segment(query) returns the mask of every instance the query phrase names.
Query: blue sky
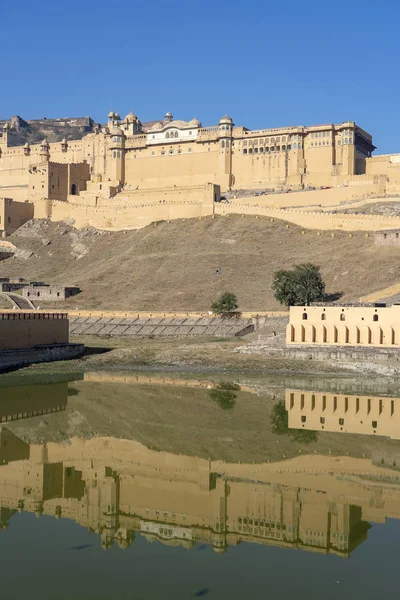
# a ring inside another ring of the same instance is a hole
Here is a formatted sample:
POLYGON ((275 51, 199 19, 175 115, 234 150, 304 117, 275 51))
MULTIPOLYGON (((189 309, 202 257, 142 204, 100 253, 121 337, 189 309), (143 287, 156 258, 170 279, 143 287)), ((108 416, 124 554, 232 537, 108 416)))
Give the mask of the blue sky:
POLYGON ((206 125, 214 125, 224 113, 230 113, 236 124, 254 128, 338 122, 353 120, 372 134, 379 153, 400 152, 399 93, 399 31, 400 3, 390 0, 383 2, 337 0, 332 3, 323 0, 222 2, 218 0, 197 2, 179 0, 113 1, 62 0, 6 1, 1 10, 1 44, 0 119, 16 114, 29 118, 89 115, 102 123, 111 109, 124 115, 132 109, 143 121, 162 117, 169 110, 176 118, 189 119, 195 116, 206 125))

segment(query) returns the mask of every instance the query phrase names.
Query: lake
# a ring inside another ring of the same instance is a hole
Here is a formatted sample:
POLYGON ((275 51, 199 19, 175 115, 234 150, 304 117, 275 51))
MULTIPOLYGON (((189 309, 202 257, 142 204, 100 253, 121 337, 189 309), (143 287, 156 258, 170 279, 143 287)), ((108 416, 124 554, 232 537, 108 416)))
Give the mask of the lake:
POLYGON ((288 598, 391 599, 398 596, 397 558, 400 547, 400 398, 396 382, 383 379, 259 377, 197 376, 147 373, 95 372, 58 375, 32 375, 22 372, 0 376, 0 555, 2 567, 2 598, 76 598, 191 599, 288 598))

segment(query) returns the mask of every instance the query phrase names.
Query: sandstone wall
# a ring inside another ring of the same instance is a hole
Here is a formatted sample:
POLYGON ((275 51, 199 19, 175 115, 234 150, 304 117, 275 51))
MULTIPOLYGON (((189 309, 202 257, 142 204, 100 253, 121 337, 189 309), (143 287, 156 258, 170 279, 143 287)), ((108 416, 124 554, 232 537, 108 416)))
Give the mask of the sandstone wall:
POLYGON ((67 313, 53 313, 21 311, 13 311, 0 311, 0 350, 10 350, 31 348, 40 345, 67 344, 69 335, 67 313))

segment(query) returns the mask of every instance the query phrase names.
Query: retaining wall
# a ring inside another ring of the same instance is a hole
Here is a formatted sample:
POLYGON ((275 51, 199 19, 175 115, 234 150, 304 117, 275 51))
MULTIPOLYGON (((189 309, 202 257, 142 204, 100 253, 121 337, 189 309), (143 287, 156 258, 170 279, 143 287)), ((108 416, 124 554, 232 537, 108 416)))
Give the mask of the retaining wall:
POLYGON ((80 344, 59 344, 61 345, 42 346, 37 348, 21 349, 4 351, 0 351, 0 373, 10 369, 23 367, 32 364, 46 362, 51 362, 76 358, 82 355, 84 351, 84 345, 80 344))
POLYGON ((245 335, 253 331, 257 323, 255 319, 247 318, 239 318, 223 319, 215 317, 205 316, 201 317, 197 316, 193 317, 187 316, 175 317, 135 316, 125 317, 95 316, 83 317, 70 315, 70 335, 103 335, 129 337, 149 337, 192 336, 231 337, 245 335))

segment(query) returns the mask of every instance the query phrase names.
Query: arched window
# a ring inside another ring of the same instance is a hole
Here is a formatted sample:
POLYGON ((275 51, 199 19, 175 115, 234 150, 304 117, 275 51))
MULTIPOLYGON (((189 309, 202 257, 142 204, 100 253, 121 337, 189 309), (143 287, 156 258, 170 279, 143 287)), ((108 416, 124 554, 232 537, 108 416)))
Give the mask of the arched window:
POLYGON ((378 321, 379 319, 378 314, 374 314, 373 317, 373 321, 378 321))
POLYGON ((340 314, 340 319, 341 321, 345 321, 345 314, 343 313, 340 314))
POLYGON ((326 320, 326 313, 322 313, 321 316, 321 320, 326 320))
POLYGON ((222 139, 221 146, 223 148, 225 148, 225 143, 222 139))
POLYGON ((308 316, 306 312, 305 311, 302 315, 302 320, 307 320, 308 318, 308 316))
POLYGON ((72 184, 71 189, 71 195, 77 195, 77 188, 76 184, 72 184))
POLYGON ((178 131, 175 132, 175 137, 177 138, 179 134, 178 135, 178 131))
POLYGON ((252 154, 253 153, 253 149, 251 148, 249 148, 249 154, 252 154))
POLYGON ((171 137, 169 136, 169 132, 166 133, 166 138, 167 138, 171 137))

